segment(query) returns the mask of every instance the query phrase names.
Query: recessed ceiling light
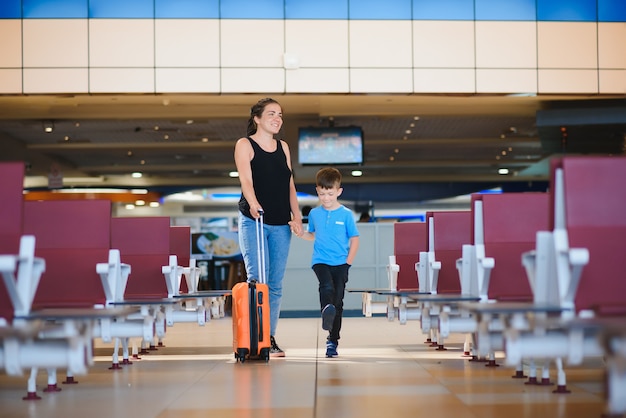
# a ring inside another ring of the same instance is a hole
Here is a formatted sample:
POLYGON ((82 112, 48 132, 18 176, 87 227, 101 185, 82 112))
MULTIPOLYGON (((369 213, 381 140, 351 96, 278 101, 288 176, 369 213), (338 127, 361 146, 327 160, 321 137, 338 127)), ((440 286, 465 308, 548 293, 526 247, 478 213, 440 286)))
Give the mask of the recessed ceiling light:
POLYGON ((134 172, 130 175, 134 178, 140 178, 144 175, 140 172, 134 172))
POLYGON ((229 177, 234 178, 235 178, 239 177, 239 173, 236 171, 233 171, 229 172, 229 177))
POLYGON ((363 175, 363 172, 360 170, 353 170, 351 173, 351 175, 355 177, 359 177, 363 175))
POLYGON ((509 174, 509 169, 505 168, 501 168, 497 170, 500 175, 505 175, 509 174))

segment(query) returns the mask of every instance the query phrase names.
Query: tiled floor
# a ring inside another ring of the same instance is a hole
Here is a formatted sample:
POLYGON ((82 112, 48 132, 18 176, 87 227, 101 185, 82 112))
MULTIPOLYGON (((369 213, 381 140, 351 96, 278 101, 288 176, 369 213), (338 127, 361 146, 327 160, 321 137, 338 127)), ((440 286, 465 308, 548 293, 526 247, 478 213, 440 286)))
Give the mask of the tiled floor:
POLYGON ((42 399, 37 401, 23 401, 27 377, 10 377, 0 373, 0 417, 72 417, 95 418, 125 417, 142 418, 249 417, 284 418, 376 417, 479 418, 600 417, 604 409, 603 388, 603 370, 601 361, 589 361, 583 366, 567 369, 569 394, 552 394, 553 386, 526 386, 523 379, 511 379, 512 371, 509 367, 486 368, 484 363, 470 362, 462 356, 462 338, 451 339, 448 351, 437 351, 426 345, 416 322, 401 325, 381 318, 345 318, 338 359, 324 358, 325 337, 318 318, 281 319, 276 340, 286 352, 286 358, 262 362, 235 363, 232 351, 231 318, 215 320, 203 327, 192 324, 178 324, 168 329, 164 347, 117 371, 109 371, 111 347, 97 342, 95 364, 87 375, 77 377, 78 385, 61 385, 63 390, 56 393, 43 393, 47 383, 45 372, 38 377, 38 392, 42 399))

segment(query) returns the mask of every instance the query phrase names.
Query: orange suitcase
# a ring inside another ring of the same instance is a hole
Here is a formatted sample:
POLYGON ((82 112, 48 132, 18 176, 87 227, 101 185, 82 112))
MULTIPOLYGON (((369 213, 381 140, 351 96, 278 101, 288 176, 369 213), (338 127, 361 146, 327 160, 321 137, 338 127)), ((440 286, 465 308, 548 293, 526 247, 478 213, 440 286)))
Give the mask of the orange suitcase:
POLYGON ((270 319, 269 310, 269 292, 267 284, 251 282, 243 282, 235 285, 232 290, 233 346, 236 360, 242 363, 247 359, 256 358, 269 361, 270 341, 269 323, 270 319))
POLYGON ((242 363, 247 359, 261 359, 268 362, 270 357, 270 324, 269 289, 265 279, 265 271, 263 235, 263 222, 262 215, 257 221, 257 246, 259 265, 259 281, 253 280, 246 282, 237 283, 232 290, 233 349, 236 360, 242 363))

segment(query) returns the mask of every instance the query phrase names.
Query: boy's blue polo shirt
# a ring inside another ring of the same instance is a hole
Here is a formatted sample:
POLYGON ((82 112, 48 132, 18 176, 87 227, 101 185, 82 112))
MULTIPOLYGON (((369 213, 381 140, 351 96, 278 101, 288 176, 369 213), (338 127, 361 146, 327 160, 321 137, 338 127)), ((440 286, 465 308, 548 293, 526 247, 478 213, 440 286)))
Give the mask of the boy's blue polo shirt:
POLYGON ((342 265, 346 263, 349 250, 349 241, 351 237, 359 236, 353 214, 349 209, 342 205, 335 210, 329 211, 320 206, 312 209, 309 215, 308 231, 315 234, 312 259, 312 265, 323 263, 332 266, 342 265))

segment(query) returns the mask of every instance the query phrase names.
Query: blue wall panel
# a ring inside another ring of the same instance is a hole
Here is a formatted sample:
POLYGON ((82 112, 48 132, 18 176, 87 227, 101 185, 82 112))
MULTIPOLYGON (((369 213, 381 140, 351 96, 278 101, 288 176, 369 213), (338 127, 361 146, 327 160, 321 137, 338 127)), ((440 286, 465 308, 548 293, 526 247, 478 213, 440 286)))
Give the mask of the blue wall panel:
POLYGON ((220 2, 220 17, 226 19, 284 19, 284 0, 224 0, 220 2))
POLYGON ((23 0, 23 18, 55 18, 59 19, 68 18, 88 18, 88 0, 23 0))
POLYGON ((89 17, 94 18, 154 18, 154 0, 89 0, 89 17))
POLYGON ((21 0, 2 0, 0 3, 0 19, 17 19, 21 18, 21 0))
POLYGON ((626 0, 598 0, 598 20, 605 22, 626 22, 626 0))
POLYGON ((339 19, 348 20, 348 0, 318 0, 314 1, 306 0, 285 0, 285 17, 288 19, 339 19))
POLYGON ((626 22, 626 0, 385 0, 301 0, 0 0, 0 19, 39 18, 150 18, 269 19, 335 19, 376 20, 459 20, 523 21, 549 21, 626 22))
POLYGON ((536 20, 536 0, 508 0, 505 2, 501 0, 475 0, 475 6, 476 20, 511 21, 532 21, 536 20))
POLYGON ((215 19, 219 18, 219 0, 155 0, 155 18, 175 18, 182 19, 186 18, 209 19, 215 19))
POLYGON ((597 4, 596 0, 537 0, 537 20, 542 21, 597 21, 597 4))
POLYGON ((357 20, 409 20, 412 18, 411 7, 411 0, 386 0, 382 2, 379 0, 349 0, 349 18, 357 20))
POLYGON ((413 18, 416 20, 474 20, 474 0, 413 0, 413 18))

